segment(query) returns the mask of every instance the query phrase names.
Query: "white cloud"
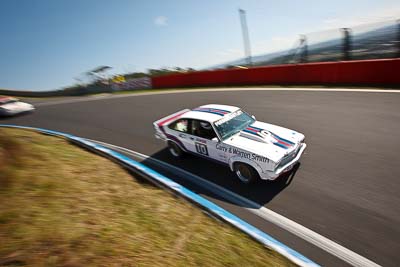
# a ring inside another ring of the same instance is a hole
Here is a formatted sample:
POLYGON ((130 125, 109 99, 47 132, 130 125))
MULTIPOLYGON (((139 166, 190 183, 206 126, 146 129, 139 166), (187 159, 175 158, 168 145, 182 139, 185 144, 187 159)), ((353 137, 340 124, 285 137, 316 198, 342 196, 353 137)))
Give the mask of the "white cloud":
POLYGON ((159 16, 154 19, 154 24, 161 27, 163 26, 167 26, 168 24, 168 18, 164 16, 159 16))

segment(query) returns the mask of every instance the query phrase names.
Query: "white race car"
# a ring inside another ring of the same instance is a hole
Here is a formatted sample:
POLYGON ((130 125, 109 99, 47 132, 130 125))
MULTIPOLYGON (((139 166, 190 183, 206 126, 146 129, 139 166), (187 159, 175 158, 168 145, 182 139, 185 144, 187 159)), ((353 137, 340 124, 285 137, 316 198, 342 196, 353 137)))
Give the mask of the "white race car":
POLYGON ((35 108, 30 104, 19 101, 17 98, 9 97, 4 97, 0 96, 0 116, 10 116, 25 112, 29 112, 34 110, 35 108))
POLYGON ((243 183, 250 183, 259 179, 268 180, 274 180, 283 173, 290 170, 299 160, 306 147, 304 142, 305 136, 299 132, 271 124, 258 121, 254 117, 237 107, 225 105, 209 104, 191 110, 187 109, 177 112, 154 122, 155 136, 167 142, 171 154, 175 157, 181 157, 186 152, 191 153, 229 165, 231 169, 243 183))

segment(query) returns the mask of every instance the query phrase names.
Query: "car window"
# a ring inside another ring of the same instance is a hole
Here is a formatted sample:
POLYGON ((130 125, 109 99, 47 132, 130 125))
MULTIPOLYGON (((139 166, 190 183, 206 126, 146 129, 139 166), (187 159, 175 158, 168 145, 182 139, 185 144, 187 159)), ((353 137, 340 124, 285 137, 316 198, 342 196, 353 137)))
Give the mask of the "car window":
POLYGON ((0 101, 0 105, 2 105, 5 104, 3 105, 17 102, 19 101, 12 99, 8 99, 10 100, 6 100, 0 101))
POLYGON ((191 134, 196 136, 211 140, 212 139, 216 137, 217 137, 215 132, 210 123, 208 122, 196 120, 194 120, 192 121, 191 130, 191 134))
POLYGON ((181 119, 169 125, 169 128, 173 130, 180 131, 178 132, 183 132, 187 133, 188 131, 188 127, 189 123, 188 119, 181 119))
POLYGON ((244 113, 241 109, 230 114, 225 116, 221 119, 220 120, 215 122, 214 124, 221 137, 223 140, 239 132, 255 122, 255 119, 253 118, 245 112, 244 113))

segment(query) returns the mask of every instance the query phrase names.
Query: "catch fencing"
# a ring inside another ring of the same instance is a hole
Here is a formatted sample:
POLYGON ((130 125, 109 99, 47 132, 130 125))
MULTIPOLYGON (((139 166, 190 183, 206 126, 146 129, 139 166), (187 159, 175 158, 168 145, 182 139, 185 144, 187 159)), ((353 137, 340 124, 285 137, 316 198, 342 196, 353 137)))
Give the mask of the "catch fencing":
POLYGON ((336 62, 310 63, 279 65, 241 69, 235 69, 191 72, 184 74, 174 74, 156 77, 152 77, 152 84, 153 88, 197 87, 206 86, 234 86, 275 84, 280 85, 333 85, 394 86, 396 87, 400 85, 400 59, 383 59, 379 60, 344 61, 336 62))

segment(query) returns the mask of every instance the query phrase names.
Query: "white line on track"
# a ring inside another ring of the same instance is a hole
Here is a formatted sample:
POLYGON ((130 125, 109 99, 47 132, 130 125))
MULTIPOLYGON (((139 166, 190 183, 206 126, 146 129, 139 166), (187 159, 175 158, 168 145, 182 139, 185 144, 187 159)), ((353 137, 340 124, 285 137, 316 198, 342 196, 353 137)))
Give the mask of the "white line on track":
POLYGON ((95 101, 118 98, 153 95, 166 94, 193 93, 202 92, 212 92, 235 91, 296 91, 330 92, 351 92, 384 93, 400 93, 400 90, 372 89, 356 89, 334 88, 330 89, 320 88, 257 88, 251 87, 247 88, 215 88, 193 89, 183 90, 185 89, 174 90, 170 90, 151 92, 135 93, 131 93, 116 95, 111 94, 107 95, 102 94, 101 96, 97 97, 95 96, 70 99, 57 100, 49 102, 44 102, 35 104, 35 106, 49 106, 53 105, 73 103, 95 101))
POLYGON ((316 246, 354 266, 365 267, 375 267, 379 265, 364 257, 317 233, 281 215, 273 211, 239 195, 220 186, 187 171, 144 154, 121 147, 114 145, 94 140, 87 139, 87 140, 104 145, 110 148, 115 149, 143 160, 146 159, 162 167, 184 174, 183 178, 187 179, 208 190, 216 194, 237 205, 241 206, 248 211, 279 227, 316 246))

